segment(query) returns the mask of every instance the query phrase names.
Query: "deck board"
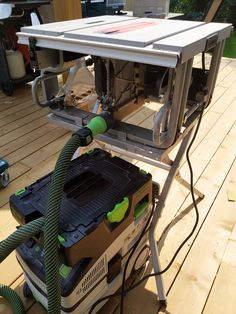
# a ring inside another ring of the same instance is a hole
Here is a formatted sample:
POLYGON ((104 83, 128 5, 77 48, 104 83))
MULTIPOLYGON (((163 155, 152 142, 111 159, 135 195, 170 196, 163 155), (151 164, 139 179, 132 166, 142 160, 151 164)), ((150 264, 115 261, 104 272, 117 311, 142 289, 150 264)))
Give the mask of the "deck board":
MULTIPOLYGON (((166 311, 162 309, 156 300, 154 280, 150 279, 126 296, 125 313, 130 314, 148 313, 195 314, 227 313, 232 314, 236 313, 236 305, 233 293, 236 280, 235 274, 236 260, 235 254, 236 226, 236 202, 227 199, 229 189, 235 193, 236 149, 235 143, 236 139, 236 60, 223 58, 221 64, 215 91, 211 105, 206 110, 198 136, 192 148, 191 157, 194 170, 194 181, 196 186, 206 194, 205 199, 199 203, 200 221, 197 230, 194 235, 180 253, 172 267, 164 276, 165 287, 168 292, 168 304, 166 311)), ((0 155, 9 160, 11 165, 10 169, 11 183, 6 189, 0 191, 0 241, 14 230, 15 222, 11 215, 8 202, 9 196, 21 188, 29 184, 52 170, 60 151, 71 135, 71 133, 48 123, 46 116, 47 110, 40 108, 33 104, 30 92, 30 87, 26 85, 16 90, 13 97, 7 97, 0 92, 0 155)), ((162 216, 158 224, 156 236, 161 254, 161 263, 163 267, 168 263, 178 245, 189 232, 193 226, 195 213, 192 207, 189 192, 176 182, 174 182, 162 216)), ((22 273, 13 253, 0 266, 0 282, 11 286, 22 294, 22 288, 23 278, 22 273)), ((129 118, 128 122, 135 122, 145 127, 152 126, 152 117, 155 107, 150 103, 129 118)), ((151 172, 155 181, 162 183, 167 175, 161 170, 129 158, 128 160, 151 172)), ((29 314, 40 314, 44 312, 41 306, 23 298, 29 314)), ((9 306, 0 299, 0 313, 11 313, 9 306)), ((182 161, 181 172, 184 178, 188 178, 188 168, 185 160, 182 161)), ((148 273, 152 270, 152 266, 150 262, 147 268, 148 273)), ((195 62, 200 66, 200 58, 195 62)))

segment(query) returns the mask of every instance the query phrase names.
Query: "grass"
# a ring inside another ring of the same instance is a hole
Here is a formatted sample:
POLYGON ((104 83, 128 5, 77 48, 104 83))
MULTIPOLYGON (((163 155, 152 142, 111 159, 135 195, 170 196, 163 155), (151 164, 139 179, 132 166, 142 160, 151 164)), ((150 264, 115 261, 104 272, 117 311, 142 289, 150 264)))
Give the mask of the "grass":
POLYGON ((223 55, 224 57, 235 58, 236 58, 236 31, 234 31, 230 38, 227 39, 225 45, 225 47, 223 55))

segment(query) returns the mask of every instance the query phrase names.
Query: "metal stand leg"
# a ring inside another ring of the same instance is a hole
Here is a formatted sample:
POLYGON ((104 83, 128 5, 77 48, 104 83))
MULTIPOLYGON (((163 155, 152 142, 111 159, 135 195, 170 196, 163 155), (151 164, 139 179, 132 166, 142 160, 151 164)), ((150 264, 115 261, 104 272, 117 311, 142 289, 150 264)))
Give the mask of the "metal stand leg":
MULTIPOLYGON (((177 154, 171 166, 169 173, 165 182, 155 209, 149 232, 149 239, 152 256, 153 266, 155 274, 161 271, 159 259, 159 254, 156 241, 155 232, 157 222, 160 216, 165 205, 165 201, 167 197, 172 183, 178 171, 179 165, 182 158, 187 147, 189 140, 191 136, 192 130, 185 136, 182 142, 179 149, 177 154)), ((158 298, 162 303, 166 301, 166 296, 164 288, 162 276, 160 275, 155 277, 158 296, 158 298)))
MULTIPOLYGON (((176 180, 182 185, 189 190, 191 189, 190 185, 186 180, 181 177, 180 173, 177 173, 175 177, 176 180)), ((203 199, 205 195, 197 189, 198 188, 193 187, 193 190, 196 195, 202 199, 203 199)))

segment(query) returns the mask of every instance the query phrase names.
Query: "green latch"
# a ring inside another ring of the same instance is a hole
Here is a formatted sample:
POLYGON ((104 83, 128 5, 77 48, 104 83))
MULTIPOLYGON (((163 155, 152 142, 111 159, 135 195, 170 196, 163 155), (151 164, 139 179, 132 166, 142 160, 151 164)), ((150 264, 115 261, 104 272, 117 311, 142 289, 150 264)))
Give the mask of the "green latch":
POLYGON ((139 168, 139 172, 144 175, 147 175, 149 173, 145 171, 146 170, 140 169, 139 168))
POLYGON ((125 197, 123 201, 120 203, 116 204, 113 210, 107 213, 107 218, 110 223, 119 222, 121 222, 124 218, 127 211, 129 207, 129 201, 128 197, 125 197))
POLYGON ((26 188, 23 188, 19 190, 15 193, 16 196, 20 196, 22 194, 26 191, 26 188))
POLYGON ((62 264, 59 270, 61 276, 66 279, 69 275, 71 271, 72 268, 63 264, 62 264))
POLYGON ((136 219, 137 219, 142 216, 147 209, 148 209, 149 204, 148 202, 144 202, 142 203, 137 205, 134 212, 135 218, 136 219))
POLYGON ((37 245, 35 248, 35 252, 38 253, 40 251, 40 247, 37 245))
POLYGON ((62 245, 65 243, 65 238, 63 236, 59 235, 58 236, 58 240, 61 246, 62 245))

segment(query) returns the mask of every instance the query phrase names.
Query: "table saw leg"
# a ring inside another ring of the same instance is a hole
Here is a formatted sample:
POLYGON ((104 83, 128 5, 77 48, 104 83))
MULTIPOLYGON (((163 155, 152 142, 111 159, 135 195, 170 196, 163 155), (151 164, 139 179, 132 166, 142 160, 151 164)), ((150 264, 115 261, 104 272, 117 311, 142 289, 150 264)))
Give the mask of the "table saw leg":
MULTIPOLYGON (((177 173, 175 177, 176 180, 182 185, 189 190, 191 190, 191 186, 190 186, 189 182, 188 182, 183 178, 182 177, 180 174, 181 173, 177 173)), ((203 199, 205 195, 197 189, 198 188, 193 187, 193 191, 199 198, 203 199)))
MULTIPOLYGON (((155 233, 157 222, 160 217, 165 204, 166 199, 168 195, 171 185, 178 171, 180 163, 186 149, 192 133, 193 128, 185 137, 182 142, 179 149, 177 154, 171 166, 170 170, 163 187, 158 200, 150 227, 149 232, 149 239, 152 257, 153 266, 155 274, 161 271, 159 259, 159 255, 156 238, 155 233)), ((158 296, 159 301, 166 304, 166 296, 163 283, 162 274, 155 277, 158 296)))

